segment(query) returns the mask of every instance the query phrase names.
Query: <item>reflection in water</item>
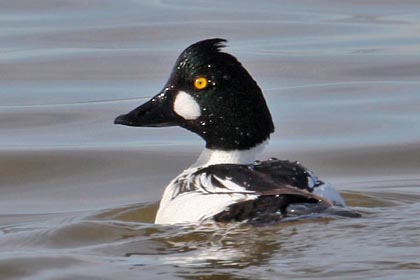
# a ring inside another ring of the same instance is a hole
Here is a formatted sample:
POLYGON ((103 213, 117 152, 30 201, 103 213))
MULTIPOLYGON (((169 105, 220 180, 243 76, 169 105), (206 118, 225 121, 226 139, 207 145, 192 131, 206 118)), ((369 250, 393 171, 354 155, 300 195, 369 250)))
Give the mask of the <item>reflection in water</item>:
MULTIPOLYGON (((254 277, 253 268, 265 268, 268 272, 274 261, 278 270, 283 265, 285 276, 296 268, 287 265, 292 264, 294 259, 305 257, 308 251, 313 251, 312 247, 324 246, 325 238, 336 237, 336 231, 342 231, 340 238, 345 242, 352 238, 353 234, 364 235, 363 230, 367 233, 366 239, 375 236, 375 227, 382 228, 381 224, 374 224, 372 229, 369 224, 380 216, 386 216, 390 213, 395 213, 394 202, 398 195, 386 194, 382 195, 376 194, 349 193, 344 195, 350 203, 358 201, 361 203, 352 205, 365 214, 361 222, 357 219, 350 222, 343 218, 336 220, 329 218, 310 220, 304 220, 268 226, 257 227, 246 224, 233 224, 223 225, 209 224, 198 227, 194 226, 153 226, 145 224, 135 230, 138 232, 124 237, 122 242, 111 248, 101 248, 101 253, 116 255, 127 257, 125 260, 120 258, 119 262, 140 269, 154 258, 144 256, 156 256, 155 262, 164 265, 176 266, 177 275, 187 279, 201 279, 215 275, 222 277, 254 277)), ((132 222, 135 217, 141 216, 148 221, 154 216, 157 206, 156 204, 144 208, 137 206, 113 210, 96 215, 102 219, 115 218, 119 221, 123 220, 132 222)), ((316 268, 310 265, 300 272, 304 275, 323 272, 326 268, 316 268)), ((411 204, 401 206, 406 208, 420 201, 420 196, 411 195, 411 204)))
MULTIPOLYGON (((106 221, 110 218, 115 219, 123 226, 123 219, 126 223, 124 227, 131 227, 132 231, 128 233, 121 228, 121 233, 125 232, 120 240, 115 240, 114 245, 97 248, 93 251, 108 255, 113 255, 118 258, 117 262, 134 267, 140 270, 145 265, 149 264, 154 259, 155 264, 178 266, 177 275, 187 278, 200 279, 205 276, 210 276, 214 274, 226 277, 232 270, 269 265, 273 255, 280 252, 284 254, 299 254, 302 248, 310 247, 310 242, 301 242, 301 240, 292 240, 293 235, 299 234, 299 227, 306 224, 311 224, 315 226, 328 224, 329 219, 321 219, 280 224, 276 226, 265 226, 257 227, 246 224, 233 223, 225 225, 209 224, 198 226, 163 226, 137 223, 132 220, 137 214, 147 220, 151 219, 150 214, 154 217, 157 205, 152 205, 147 207, 135 206, 123 209, 117 209, 101 213, 95 216, 106 221)), ((248 276, 245 270, 243 276, 248 276)))
MULTIPOLYGON (((148 267, 160 267, 163 273, 168 270, 174 275, 187 279, 222 279, 226 277, 233 279, 241 278, 303 276, 317 275, 323 277, 355 272, 364 268, 347 266, 342 261, 334 267, 330 266, 336 253, 345 250, 342 256, 348 263, 355 263, 362 255, 365 260, 364 267, 374 265, 379 268, 388 267, 410 269, 415 269, 420 267, 416 262, 409 262, 404 256, 413 253, 412 244, 420 244, 418 232, 420 228, 416 222, 419 213, 420 195, 407 195, 405 200, 402 194, 353 193, 344 193, 346 201, 363 214, 363 218, 355 219, 335 217, 293 221, 267 226, 255 226, 240 223, 224 224, 208 224, 197 226, 165 226, 151 224, 157 211, 157 203, 149 204, 139 204, 92 213, 68 215, 64 214, 41 217, 33 217, 32 221, 24 220, 19 224, 7 224, 0 227, 1 236, 0 245, 4 251, 0 256, 0 269, 18 263, 23 266, 36 265, 40 272, 48 269, 47 263, 65 267, 77 265, 81 271, 98 271, 107 266, 100 274, 105 279, 114 279, 106 273, 111 267, 114 273, 128 269, 134 273, 152 273, 148 267), (393 252, 393 261, 387 261, 386 255, 372 263, 372 258, 378 249, 384 252, 393 252), (17 259, 5 258, 12 250, 17 259), (30 257, 32 253, 39 255, 37 259, 30 257), (85 262, 85 256, 90 256, 91 261, 85 262), (57 255, 51 262, 51 254, 57 255), (395 204, 395 200, 406 201, 395 204), (400 236, 396 237, 394 232, 399 232, 400 236), (396 218, 401 223, 395 224, 396 218), (367 248, 364 244, 370 244, 367 248)), ((21 276, 24 271, 15 272, 10 271, 10 275, 21 276)))

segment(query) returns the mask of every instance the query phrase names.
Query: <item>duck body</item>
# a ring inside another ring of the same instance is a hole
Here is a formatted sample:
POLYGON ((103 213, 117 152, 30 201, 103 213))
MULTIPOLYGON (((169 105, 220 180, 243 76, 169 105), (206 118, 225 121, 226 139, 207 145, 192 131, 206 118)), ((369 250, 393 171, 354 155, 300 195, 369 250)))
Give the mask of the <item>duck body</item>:
POLYGON ((268 140, 274 128, 270 113, 260 88, 237 59, 231 55, 222 51, 225 39, 209 39, 195 43, 182 52, 164 89, 149 101, 128 113, 115 118, 115 124, 145 127, 181 126, 200 136, 205 141, 206 146, 196 163, 172 180, 164 191, 155 222, 161 224, 194 223, 212 220, 219 222, 271 220, 277 221, 294 214, 296 205, 313 205, 317 212, 336 206, 345 207, 344 199, 330 186, 322 182, 311 172, 298 163, 272 158, 265 161, 255 161, 256 157, 268 140))
POLYGON ((287 208, 291 205, 300 204, 317 204, 317 211, 332 206, 345 206, 344 202, 340 195, 297 162, 293 162, 272 158, 266 161, 256 161, 250 164, 217 164, 204 167, 194 167, 186 170, 174 179, 167 187, 163 195, 155 222, 162 224, 185 223, 195 223, 212 219, 218 222, 247 221, 257 222, 261 220, 273 220, 277 221, 289 215, 291 210, 287 208), (317 192, 328 192, 328 197, 317 195, 317 192))

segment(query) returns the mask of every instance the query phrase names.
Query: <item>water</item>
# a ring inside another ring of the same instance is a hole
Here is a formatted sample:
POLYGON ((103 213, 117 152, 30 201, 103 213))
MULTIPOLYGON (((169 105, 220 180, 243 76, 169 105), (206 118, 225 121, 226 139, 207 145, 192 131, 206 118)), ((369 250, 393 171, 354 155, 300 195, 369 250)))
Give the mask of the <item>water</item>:
POLYGON ((420 277, 420 153, 420 110, 420 2, 407 0, 399 1, 232 1, 225 3, 190 1, 76 1, 27 0, 23 1, 0 1, 0 249, 0 279, 342 279, 414 279, 420 277), (210 37, 228 38, 230 43, 228 50, 239 58, 263 88, 276 125, 276 131, 262 158, 274 157, 298 160, 338 188, 349 204, 364 215, 358 219, 325 219, 286 223, 265 227, 241 225, 186 227, 152 225, 158 201, 167 182, 194 161, 202 147, 201 139, 179 128, 139 129, 112 125, 114 117, 133 108, 158 92, 163 85, 178 54, 190 43, 210 37))

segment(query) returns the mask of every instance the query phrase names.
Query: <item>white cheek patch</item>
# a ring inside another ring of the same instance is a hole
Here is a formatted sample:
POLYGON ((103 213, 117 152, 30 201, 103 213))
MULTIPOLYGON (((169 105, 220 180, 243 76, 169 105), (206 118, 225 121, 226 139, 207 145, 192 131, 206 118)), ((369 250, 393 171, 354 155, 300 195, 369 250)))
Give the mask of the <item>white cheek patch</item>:
POLYGON ((187 93, 183 91, 181 91, 176 95, 173 107, 174 112, 186 120, 192 120, 196 119, 201 116, 201 110, 199 105, 192 96, 187 93))

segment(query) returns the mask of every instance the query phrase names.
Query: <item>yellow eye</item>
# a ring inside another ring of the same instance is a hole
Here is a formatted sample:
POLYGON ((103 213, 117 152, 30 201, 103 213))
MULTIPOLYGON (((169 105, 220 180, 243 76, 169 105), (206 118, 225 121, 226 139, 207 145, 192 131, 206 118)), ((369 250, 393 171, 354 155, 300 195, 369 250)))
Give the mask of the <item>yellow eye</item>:
POLYGON ((195 79, 194 83, 194 87, 199 90, 205 89, 208 85, 208 81, 207 78, 203 77, 199 77, 195 79))

